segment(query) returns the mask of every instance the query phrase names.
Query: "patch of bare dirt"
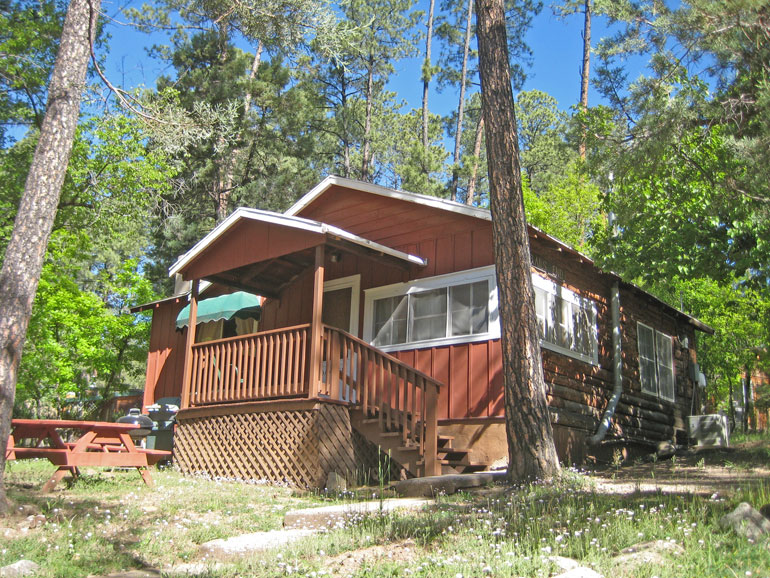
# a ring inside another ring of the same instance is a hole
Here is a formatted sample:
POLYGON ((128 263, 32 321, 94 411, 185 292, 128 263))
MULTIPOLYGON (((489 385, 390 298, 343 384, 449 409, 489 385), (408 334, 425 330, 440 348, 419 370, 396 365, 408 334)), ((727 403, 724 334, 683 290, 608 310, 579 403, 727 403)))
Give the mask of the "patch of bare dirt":
POLYGON ((592 469, 592 476, 598 491, 623 494, 659 491, 666 493, 695 493, 707 495, 725 495, 742 487, 770 482, 770 444, 766 441, 750 441, 727 448, 691 449, 678 452, 675 456, 665 459, 655 459, 650 457, 630 463, 597 467, 592 469))
POLYGON ((393 560, 401 564, 410 562, 416 558, 415 543, 411 540, 404 541, 390 544, 378 545, 346 552, 329 558, 325 561, 324 566, 331 576, 353 576, 363 565, 380 563, 386 560, 393 560))

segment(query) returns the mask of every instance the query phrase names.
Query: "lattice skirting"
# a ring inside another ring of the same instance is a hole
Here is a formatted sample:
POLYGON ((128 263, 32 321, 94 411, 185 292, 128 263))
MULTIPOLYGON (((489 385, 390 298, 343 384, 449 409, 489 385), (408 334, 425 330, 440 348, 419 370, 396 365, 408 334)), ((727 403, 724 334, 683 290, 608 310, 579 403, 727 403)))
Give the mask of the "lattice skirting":
POLYGON ((328 474, 333 471, 353 481, 357 479, 362 465, 357 465, 349 413, 345 406, 327 403, 317 403, 310 407, 257 409, 241 410, 231 413, 219 410, 216 415, 204 415, 194 412, 187 416, 180 412, 176 429, 174 453, 176 464, 185 475, 203 473, 216 477, 289 483, 296 486, 315 488, 324 487, 328 474))

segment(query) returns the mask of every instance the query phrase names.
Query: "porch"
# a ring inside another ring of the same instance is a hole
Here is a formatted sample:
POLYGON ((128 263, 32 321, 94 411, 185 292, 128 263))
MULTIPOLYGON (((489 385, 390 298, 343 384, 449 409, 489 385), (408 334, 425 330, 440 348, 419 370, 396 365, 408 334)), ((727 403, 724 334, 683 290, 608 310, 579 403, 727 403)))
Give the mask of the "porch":
POLYGON ((361 453, 389 454, 410 476, 440 475, 439 443, 451 444, 450 440, 439 441, 437 426, 439 382, 351 334, 358 329, 358 294, 349 302, 346 321, 328 321, 324 311, 324 284, 326 267, 347 255, 400 271, 425 265, 423 260, 305 219, 241 209, 200 242, 171 269, 171 274, 179 274, 192 283, 176 447, 177 460, 185 471, 244 477, 260 476, 310 485, 325 481, 325 472, 357 468, 361 453), (298 309, 312 300, 308 322, 196 344, 196 322, 201 279, 264 296, 274 302, 288 302, 298 309), (299 302, 294 288, 312 274, 312 294, 299 302))

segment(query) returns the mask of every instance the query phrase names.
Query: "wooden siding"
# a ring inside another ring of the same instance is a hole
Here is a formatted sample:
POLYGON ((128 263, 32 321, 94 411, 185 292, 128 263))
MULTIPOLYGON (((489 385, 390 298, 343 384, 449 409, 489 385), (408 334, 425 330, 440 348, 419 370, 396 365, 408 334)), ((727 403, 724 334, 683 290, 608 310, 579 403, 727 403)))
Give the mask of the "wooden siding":
POLYGON ((165 397, 181 397, 185 349, 186 329, 176 330, 176 319, 180 311, 186 304, 186 299, 159 302, 153 308, 149 348, 146 372, 146 377, 143 403, 145 407, 153 404, 159 399, 165 397))
POLYGON ((396 249, 428 259, 428 267, 415 270, 415 278, 426 277, 494 264, 491 227, 488 221, 399 200, 333 186, 328 192, 302 210, 299 216, 332 224, 355 234, 396 249))
POLYGON ((208 247, 204 253, 196 258, 187 266, 184 274, 186 279, 200 278, 254 263, 258 261, 265 261, 309 248, 323 242, 323 236, 317 233, 299 230, 293 230, 273 224, 257 223, 249 219, 244 219, 223 234, 208 247))

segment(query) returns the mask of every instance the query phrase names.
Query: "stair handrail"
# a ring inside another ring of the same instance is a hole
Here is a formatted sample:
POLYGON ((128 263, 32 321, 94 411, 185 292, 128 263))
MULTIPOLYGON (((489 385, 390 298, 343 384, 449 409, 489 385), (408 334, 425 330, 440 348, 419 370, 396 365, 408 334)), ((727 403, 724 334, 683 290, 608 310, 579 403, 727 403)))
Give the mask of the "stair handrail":
POLYGON ((332 399, 360 406, 366 418, 378 414, 381 432, 400 431, 403 446, 417 445, 424 462, 424 475, 440 475, 440 464, 438 460, 437 434, 438 396, 442 383, 393 356, 376 348, 365 341, 341 329, 324 325, 323 330, 326 365, 325 380, 318 387, 332 399))

